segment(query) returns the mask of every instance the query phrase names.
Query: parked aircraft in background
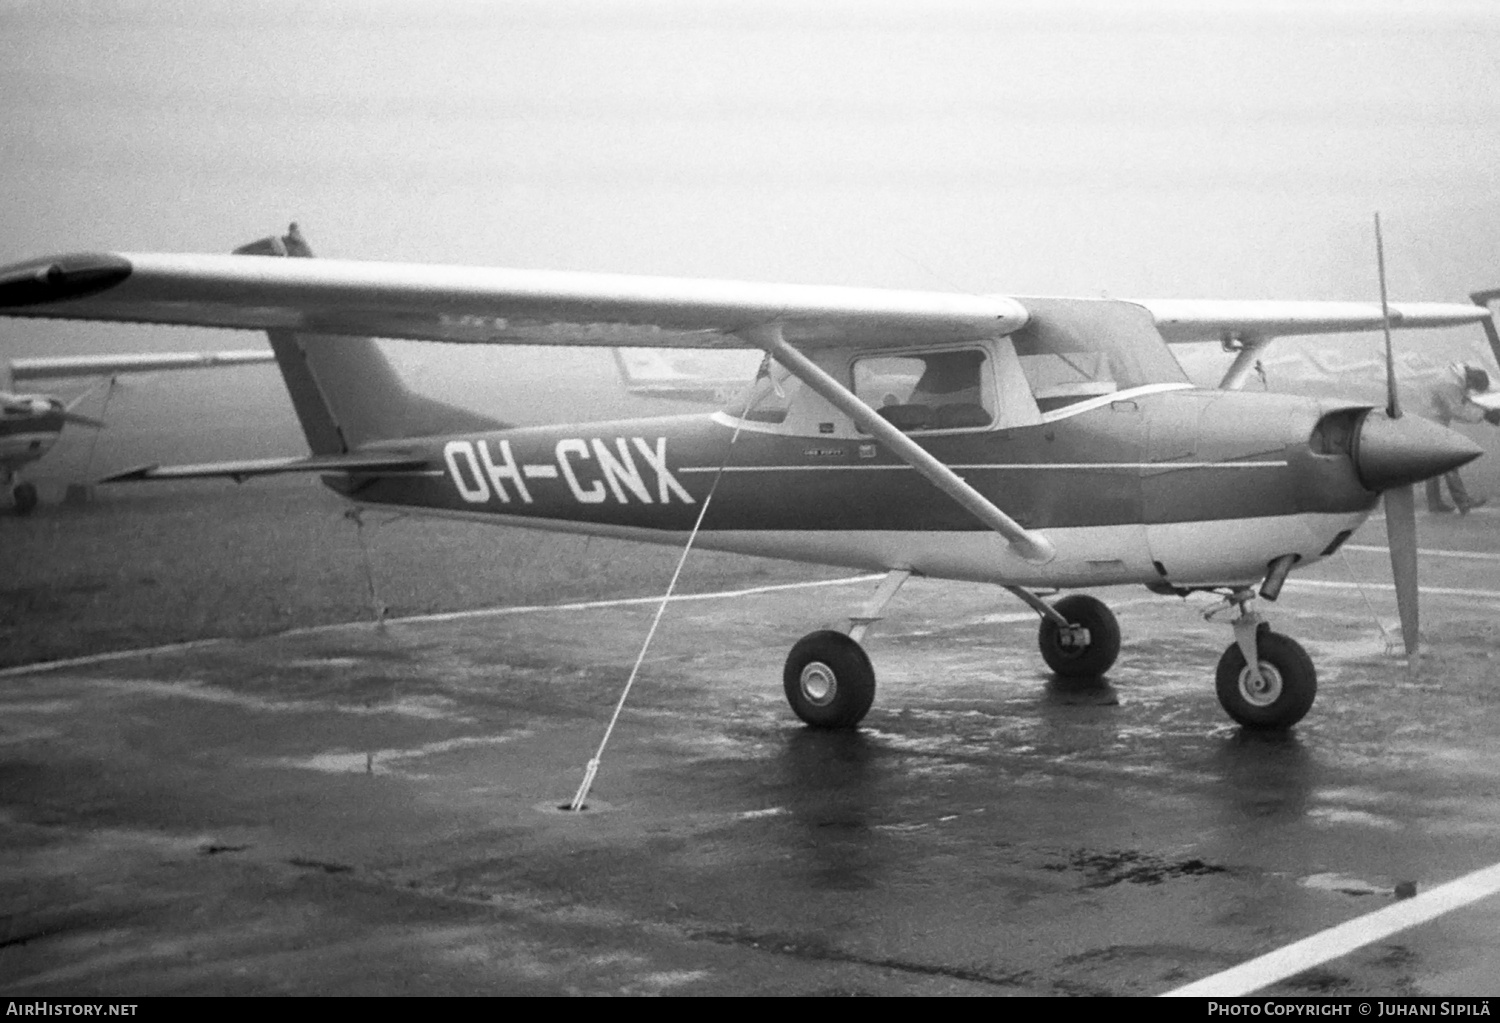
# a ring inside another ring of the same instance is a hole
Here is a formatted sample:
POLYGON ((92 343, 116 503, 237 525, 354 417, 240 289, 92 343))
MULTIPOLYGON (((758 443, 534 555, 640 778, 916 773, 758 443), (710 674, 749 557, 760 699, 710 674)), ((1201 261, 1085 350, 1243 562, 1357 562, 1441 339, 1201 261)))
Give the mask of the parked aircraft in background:
POLYGON ((65 425, 70 423, 100 430, 105 425, 101 420, 74 411, 92 390, 67 402, 51 394, 14 392, 15 382, 83 377, 112 379, 120 375, 171 370, 217 368, 270 362, 275 358, 269 350, 123 354, 105 356, 16 358, 3 365, 4 373, 0 383, 0 486, 13 486, 12 493, 16 511, 23 515, 33 511, 39 500, 35 483, 16 479, 22 468, 42 458, 56 443, 65 425))
POLYGON ((1036 591, 1139 583, 1163 594, 1219 593, 1235 634, 1219 662, 1215 687, 1226 712, 1249 728, 1284 728, 1301 719, 1316 697, 1316 671, 1305 651, 1250 608, 1257 595, 1275 601, 1289 572, 1335 553, 1384 496, 1406 645, 1417 650, 1415 531, 1411 485, 1477 457, 1472 441, 1402 412, 1392 383, 1385 408, 1354 401, 1194 387, 1170 353, 1168 343, 1488 322, 1489 311, 1471 304, 1116 300, 988 296, 292 258, 313 255, 294 228, 226 255, 95 253, 39 259, 0 269, 0 315, 183 324, 266 330, 312 453, 307 457, 130 470, 119 480, 314 472, 357 505, 755 554, 887 572, 885 581, 844 631, 815 631, 793 645, 782 678, 791 708, 812 726, 854 727, 874 700, 875 675, 860 640, 911 574, 997 583, 1039 613, 1041 657, 1060 676, 1101 676, 1120 653, 1119 624, 1102 601, 1074 593, 1048 605, 1036 591), (467 343, 760 351, 761 373, 719 413, 515 428, 409 391, 370 336, 467 343))
POLYGON ((661 398, 718 408, 728 403, 755 379, 760 360, 753 351, 702 351, 663 349, 615 348, 613 354, 622 382, 629 393, 642 397, 661 398))

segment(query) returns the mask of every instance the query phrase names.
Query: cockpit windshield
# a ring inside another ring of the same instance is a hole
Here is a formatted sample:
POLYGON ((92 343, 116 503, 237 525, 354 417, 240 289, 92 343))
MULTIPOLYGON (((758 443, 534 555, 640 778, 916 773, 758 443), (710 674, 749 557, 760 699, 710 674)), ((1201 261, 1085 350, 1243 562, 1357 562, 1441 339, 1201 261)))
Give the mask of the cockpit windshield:
POLYGON ((1011 334, 1022 369, 1043 414, 1088 399, 1147 384, 1190 382, 1156 327, 1150 312, 1129 301, 1027 298, 1022 300, 1031 315, 1028 324, 1011 334))

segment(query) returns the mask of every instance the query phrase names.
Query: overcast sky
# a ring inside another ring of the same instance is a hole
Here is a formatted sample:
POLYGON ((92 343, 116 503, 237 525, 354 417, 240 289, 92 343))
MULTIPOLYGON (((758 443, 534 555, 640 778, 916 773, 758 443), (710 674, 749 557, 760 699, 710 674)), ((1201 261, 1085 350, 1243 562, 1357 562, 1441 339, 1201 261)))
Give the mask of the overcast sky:
MULTIPOLYGON (((1394 298, 1455 300, 1500 278, 1500 4, 1470 3, 997 3, 963 0, 656 2, 297 2, 0 0, 0 160, 0 262, 77 249, 224 251, 298 220, 318 253, 332 256, 1011 293, 1181 297, 1371 298, 1377 295, 1369 217, 1382 210, 1394 298)), ((262 344, 258 338, 171 332, 0 322, 0 343, 10 352, 262 344)))
POLYGON ((79 248, 222 251, 298 218, 319 252, 343 256, 990 291, 1195 296, 1350 296, 1367 287, 1369 217, 1381 208, 1403 297, 1460 297, 1476 280, 1444 281, 1415 264, 1491 258, 1500 252, 1500 6, 1489 4, 802 2, 419 3, 19 2, 0 3, 0 93, 6 97, 1 259, 79 248))

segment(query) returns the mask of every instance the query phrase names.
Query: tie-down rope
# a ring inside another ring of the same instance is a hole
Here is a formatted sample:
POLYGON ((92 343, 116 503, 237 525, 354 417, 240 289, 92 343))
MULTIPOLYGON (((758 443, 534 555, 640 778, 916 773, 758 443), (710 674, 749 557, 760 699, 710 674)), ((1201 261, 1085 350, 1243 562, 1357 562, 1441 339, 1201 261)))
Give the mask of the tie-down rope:
POLYGON ((1381 635, 1387 655, 1393 655, 1399 646, 1398 641, 1394 639, 1381 620, 1367 593, 1363 583, 1356 573, 1347 556, 1347 552, 1341 547, 1339 551, 1340 561, 1346 573, 1357 589, 1371 618, 1381 635))
POLYGON ((356 506, 345 510, 342 516, 355 524, 367 588, 367 595, 375 624, 380 628, 384 628, 388 608, 381 598, 381 594, 376 580, 371 556, 365 533, 365 521, 363 511, 360 507, 356 506))
MULTIPOLYGON (((753 384, 747 391, 745 406, 737 422, 718 470, 704 499, 694 525, 678 560, 667 589, 657 607, 653 620, 617 703, 594 757, 588 762, 583 780, 568 807, 570 811, 581 811, 601 764, 602 757, 676 586, 687 557, 693 546, 715 492, 724 475, 733 447, 739 436, 755 392, 753 384)), ((771 360, 767 354, 755 379, 772 374, 771 360)))

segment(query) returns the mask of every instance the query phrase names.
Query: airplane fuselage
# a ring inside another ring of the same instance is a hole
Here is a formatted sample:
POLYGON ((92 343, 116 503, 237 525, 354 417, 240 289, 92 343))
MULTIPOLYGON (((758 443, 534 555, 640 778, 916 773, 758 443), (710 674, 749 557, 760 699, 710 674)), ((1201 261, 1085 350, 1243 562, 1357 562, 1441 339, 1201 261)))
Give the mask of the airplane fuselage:
POLYGON ((45 396, 35 395, 22 395, 0 392, 0 482, 8 481, 11 475, 23 466, 44 456, 56 442, 65 424, 64 411, 58 402, 45 396))
POLYGON ((1044 565, 1025 561, 1003 540, 873 440, 848 435, 796 434, 719 414, 514 429, 378 445, 426 457, 426 469, 324 479, 359 504, 420 508, 427 513, 673 544, 682 544, 712 493, 696 543, 705 548, 878 570, 901 568, 932 576, 1030 586, 1070 586, 1137 583, 1177 586, 1245 584, 1265 576, 1268 561, 1292 553, 1304 564, 1325 556, 1369 515, 1378 497, 1362 484, 1348 450, 1315 451, 1314 430, 1328 413, 1361 408, 1349 403, 1270 394, 1144 387, 1116 394, 1032 426, 916 437, 921 444, 1027 529, 1043 531, 1058 553, 1044 565))

